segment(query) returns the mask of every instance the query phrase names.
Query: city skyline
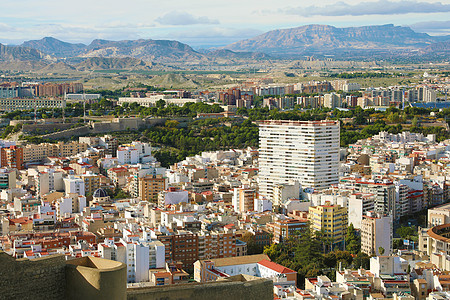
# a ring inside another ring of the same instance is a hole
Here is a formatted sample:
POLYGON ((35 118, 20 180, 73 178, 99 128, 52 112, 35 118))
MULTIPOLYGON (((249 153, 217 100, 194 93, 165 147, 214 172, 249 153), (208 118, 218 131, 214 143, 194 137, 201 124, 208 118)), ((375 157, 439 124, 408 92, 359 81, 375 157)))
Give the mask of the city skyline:
POLYGON ((224 4, 211 4, 202 0, 191 1, 187 3, 172 1, 161 3, 137 0, 127 7, 118 1, 97 1, 93 3, 83 0, 78 1, 76 6, 61 5, 48 0, 39 2, 27 0, 19 2, 7 1, 1 14, 0 31, 0 43, 9 44, 19 44, 25 40, 40 39, 47 36, 51 36, 67 42, 76 42, 89 43, 94 39, 124 40, 129 39, 163 39, 178 40, 194 47, 207 47, 222 46, 240 40, 252 37, 271 30, 296 27, 309 24, 322 24, 343 27, 390 24, 408 26, 416 31, 436 35, 449 34, 449 23, 447 15, 450 10, 450 1, 416 1, 404 0, 400 1, 382 0, 356 1, 325 1, 318 5, 311 5, 305 1, 297 2, 286 0, 279 1, 276 8, 270 1, 248 1, 243 3, 232 0, 224 4))

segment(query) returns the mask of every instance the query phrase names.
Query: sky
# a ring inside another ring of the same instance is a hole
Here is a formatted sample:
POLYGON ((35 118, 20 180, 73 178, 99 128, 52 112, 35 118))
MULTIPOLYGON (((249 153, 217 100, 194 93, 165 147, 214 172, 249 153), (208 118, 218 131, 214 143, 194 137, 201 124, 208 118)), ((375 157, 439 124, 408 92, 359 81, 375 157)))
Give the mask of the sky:
POLYGON ((204 48, 222 46, 240 40, 253 37, 269 30, 295 27, 310 24, 324 24, 343 27, 391 24, 411 27, 416 31, 436 35, 450 34, 450 0, 437 1, 431 0, 367 0, 363 1, 347 0, 323 0, 319 1, 301 0, 227 0, 223 1, 207 0, 78 0, 74 1, 62 0, 0 0, 0 44, 19 44, 26 40, 40 39, 48 35, 64 41, 88 44, 94 39, 122 40, 147 39, 164 39, 177 40, 188 44, 196 48, 204 48))

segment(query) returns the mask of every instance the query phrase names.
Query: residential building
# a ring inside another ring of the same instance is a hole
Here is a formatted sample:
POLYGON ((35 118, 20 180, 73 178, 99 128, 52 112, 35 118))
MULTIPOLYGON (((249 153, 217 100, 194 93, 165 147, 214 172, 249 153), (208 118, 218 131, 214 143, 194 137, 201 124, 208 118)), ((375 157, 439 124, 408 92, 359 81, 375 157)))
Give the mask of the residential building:
POLYGON ((66 107, 66 100, 57 98, 22 98, 24 99, 18 98, 0 98, 0 111, 4 111, 9 112, 19 110, 31 110, 43 108, 57 108, 61 109, 66 107))
POLYGON ((171 262, 166 264, 165 269, 154 269, 150 270, 150 281, 153 285, 158 286, 169 285, 174 284, 187 283, 189 278, 189 273, 185 272, 182 268, 182 264, 178 263, 171 262))
POLYGON ((324 237, 330 241, 329 244, 331 246, 326 245, 326 248, 330 251, 336 247, 343 249, 344 248, 345 234, 347 228, 348 222, 347 217, 347 208, 339 205, 332 205, 328 202, 326 205, 322 205, 314 207, 310 207, 308 216, 311 223, 311 228, 315 231, 321 231, 324 233, 324 237))
POLYGON ((89 171, 86 172, 86 173, 76 176, 84 181, 85 193, 85 195, 92 195, 96 190, 100 188, 100 175, 89 171))
POLYGON ((202 102, 201 99, 187 98, 173 98, 169 95, 161 94, 156 94, 149 97, 142 98, 134 97, 123 97, 119 98, 118 103, 119 105, 123 105, 125 103, 131 104, 132 103, 136 103, 142 106, 148 107, 152 107, 156 106, 157 102, 161 100, 165 101, 166 105, 172 104, 178 106, 182 106, 186 103, 197 103, 202 102))
POLYGON ((37 195, 41 197, 53 191, 64 191, 63 172, 52 169, 45 169, 45 170, 35 175, 35 183, 37 195))
POLYGON ((0 168, 0 190, 15 189, 16 187, 16 171, 13 169, 4 168, 0 168))
POLYGON ((240 212, 253 211, 255 206, 256 190, 252 189, 247 186, 242 186, 244 187, 236 188, 234 190, 232 202, 234 209, 236 212, 240 212))
POLYGON ((203 260, 196 261, 194 265, 194 279, 198 282, 207 282, 242 274, 254 276, 262 278, 267 278, 272 279, 275 285, 280 285, 285 287, 290 286, 296 286, 297 280, 297 272, 273 262, 264 254, 257 254, 259 255, 254 255, 238 257, 203 260))
POLYGON ((267 228, 272 232, 273 236, 272 242, 277 243, 281 243, 287 239, 295 234, 295 232, 299 231, 306 227, 308 220, 306 219, 294 219, 291 218, 287 219, 279 219, 272 223, 267 223, 267 228))
POLYGON ((11 146, 7 148, 2 148, 0 149, 1 159, 1 166, 3 167, 14 168, 20 170, 24 169, 24 167, 23 148, 18 146, 11 146))
POLYGON ((75 193, 82 196, 85 196, 85 191, 86 191, 85 187, 85 183, 83 179, 74 177, 75 176, 71 175, 66 178, 64 178, 64 183, 66 195, 67 194, 75 193))
POLYGON ((156 202, 158 198, 158 193, 167 189, 167 179, 161 175, 148 175, 139 179, 139 199, 143 201, 149 201, 156 202))
POLYGON ((335 121, 281 121, 261 121, 259 125, 259 136, 260 140, 259 159, 259 194, 270 200, 273 198, 273 189, 277 184, 289 183, 293 180, 299 182, 303 188, 323 189, 338 183, 339 146, 340 142, 339 122, 335 121))
POLYGON ((373 211, 374 207, 375 195, 368 193, 355 193, 349 196, 348 203, 348 223, 353 224, 354 228, 359 229, 361 228, 361 221, 364 215, 366 215, 369 211, 373 211))
POLYGON ((364 216, 361 222, 361 251, 369 255, 390 255, 392 251, 392 241, 393 223, 392 216, 387 216, 370 212, 368 212, 368 215, 364 216), (380 253, 381 247, 384 252, 380 253))

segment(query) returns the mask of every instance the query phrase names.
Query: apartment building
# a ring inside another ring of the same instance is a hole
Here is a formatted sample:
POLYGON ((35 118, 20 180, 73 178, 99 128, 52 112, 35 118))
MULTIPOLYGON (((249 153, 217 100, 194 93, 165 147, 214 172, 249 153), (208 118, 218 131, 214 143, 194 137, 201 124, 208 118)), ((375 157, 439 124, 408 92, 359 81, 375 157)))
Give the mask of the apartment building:
POLYGON ((355 193, 349 196, 348 203, 348 223, 353 224, 354 228, 359 229, 361 228, 361 221, 363 217, 367 212, 375 210, 374 209, 375 194, 365 193, 355 193))
POLYGON ((16 187, 16 172, 14 169, 2 168, 0 170, 0 190, 9 189, 15 189, 16 187))
POLYGON ((279 184, 274 186, 273 191, 273 198, 272 200, 273 206, 277 208, 281 206, 286 203, 289 199, 299 199, 300 195, 301 189, 300 185, 298 181, 287 184, 279 184))
POLYGON ((198 238, 198 259, 218 258, 229 257, 233 257, 237 256, 236 245, 236 238, 235 233, 212 232, 203 231, 197 234, 198 238))
POLYGON ((148 175, 138 179, 139 185, 139 199, 143 201, 157 201, 159 191, 160 192, 166 190, 167 186, 167 179, 161 175, 148 175))
POLYGON ((306 227, 308 220, 306 219, 300 220, 302 219, 286 219, 282 220, 276 220, 275 222, 267 224, 267 228, 272 232, 273 236, 272 242, 276 243, 280 243, 292 236, 295 232, 300 230, 306 227))
POLYGON ((311 223, 311 228, 315 231, 323 231, 325 238, 330 240, 329 244, 329 248, 326 246, 330 251, 336 247, 343 248, 344 245, 345 235, 348 223, 347 208, 339 205, 331 205, 330 202, 325 203, 327 204, 314 207, 310 207, 308 216, 311 223))
POLYGON ((56 144, 47 143, 35 144, 30 144, 23 147, 23 155, 25 163, 42 161, 48 157, 68 157, 76 155, 87 150, 88 144, 84 143, 73 142, 68 143, 60 142, 56 144))
POLYGON ((427 224, 428 227, 433 227, 439 225, 447 224, 450 223, 450 204, 446 204, 436 207, 428 209, 427 224))
POLYGON ((14 168, 20 170, 24 169, 23 147, 13 146, 11 146, 7 148, 2 148, 0 149, 1 159, 1 166, 3 167, 14 168))
POLYGON ((82 196, 85 196, 85 183, 83 179, 74 177, 75 176, 67 176, 69 177, 63 179, 64 181, 64 186, 66 194, 74 193, 78 194, 82 196))
POLYGON ((99 253, 102 258, 123 262, 127 265, 127 282, 131 283, 136 282, 149 282, 149 270, 151 269, 164 267, 165 263, 164 252, 164 245, 159 241, 148 241, 140 239, 135 235, 129 235, 117 242, 112 239, 107 239, 102 243, 98 244, 99 253))
POLYGON ((130 173, 127 168, 122 167, 118 167, 116 168, 111 168, 107 170, 107 174, 108 178, 110 178, 114 185, 118 187, 124 187, 127 183, 128 178, 130 174, 130 173))
POLYGON ((244 186, 239 188, 235 188, 234 191, 232 201, 233 206, 235 211, 238 212, 254 211, 254 206, 256 195, 256 190, 252 189, 247 186, 244 186))
POLYGON ((95 191, 100 188, 100 175, 89 171, 84 174, 83 174, 76 176, 84 181, 85 193, 85 195, 91 194, 90 195, 94 194, 95 191))
POLYGON ((326 121, 261 121, 259 125, 259 194, 271 200, 273 196, 273 188, 279 184, 288 183, 292 180, 300 182, 302 188, 324 189, 338 183, 339 177, 338 173, 340 136, 338 121, 326 121))
POLYGON ((77 93, 83 90, 83 84, 81 83, 59 83, 61 84, 53 83, 46 83, 44 84, 40 84, 34 85, 35 95, 37 97, 52 97, 64 95, 66 93, 77 93))
POLYGON ((396 190, 395 185, 391 182, 376 182, 360 181, 356 181, 356 191, 364 193, 370 193, 375 195, 374 211, 381 214, 389 215, 393 216, 394 220, 398 218, 397 214, 396 195, 396 190))
POLYGON ((165 247, 165 257, 166 261, 182 262, 184 268, 191 269, 194 263, 198 259, 199 251, 199 240, 197 235, 189 231, 183 230, 179 230, 175 232, 164 231, 156 233, 157 239, 163 243, 165 247))
POLYGON ((393 221, 392 216, 387 216, 380 214, 373 213, 369 212, 367 216, 364 216, 361 222, 361 251, 369 255, 390 255, 392 251, 392 241, 393 221), (384 248, 384 253, 380 253, 380 248, 384 248))
POLYGON ((59 171, 55 171, 54 169, 47 169, 42 172, 40 172, 34 176, 37 195, 41 197, 48 193, 52 191, 64 191, 63 172, 59 171))
POLYGON ((163 99, 167 105, 172 104, 178 106, 182 106, 187 103, 199 103, 203 101, 201 99, 187 98, 173 98, 169 95, 159 94, 155 94, 157 95, 152 95, 148 97, 143 98, 135 97, 123 97, 119 98, 118 103, 119 105, 123 105, 125 103, 131 104, 132 103, 137 103, 142 106, 148 107, 152 107, 156 106, 157 102, 163 99))
POLYGON ((43 99, 35 98, 31 99, 29 98, 0 98, 0 111, 9 112, 19 110, 31 110, 43 108, 66 108, 66 99, 50 98, 41 98, 43 99))

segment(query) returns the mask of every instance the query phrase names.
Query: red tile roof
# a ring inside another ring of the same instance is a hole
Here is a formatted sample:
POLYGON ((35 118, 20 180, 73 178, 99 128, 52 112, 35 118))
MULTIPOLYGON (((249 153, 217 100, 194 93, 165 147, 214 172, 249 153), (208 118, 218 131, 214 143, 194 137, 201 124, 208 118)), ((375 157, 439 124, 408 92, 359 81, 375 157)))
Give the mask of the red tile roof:
POLYGON ((297 273, 293 270, 288 268, 273 262, 272 262, 265 259, 257 263, 259 264, 266 267, 271 269, 279 273, 284 274, 293 273, 297 273))

